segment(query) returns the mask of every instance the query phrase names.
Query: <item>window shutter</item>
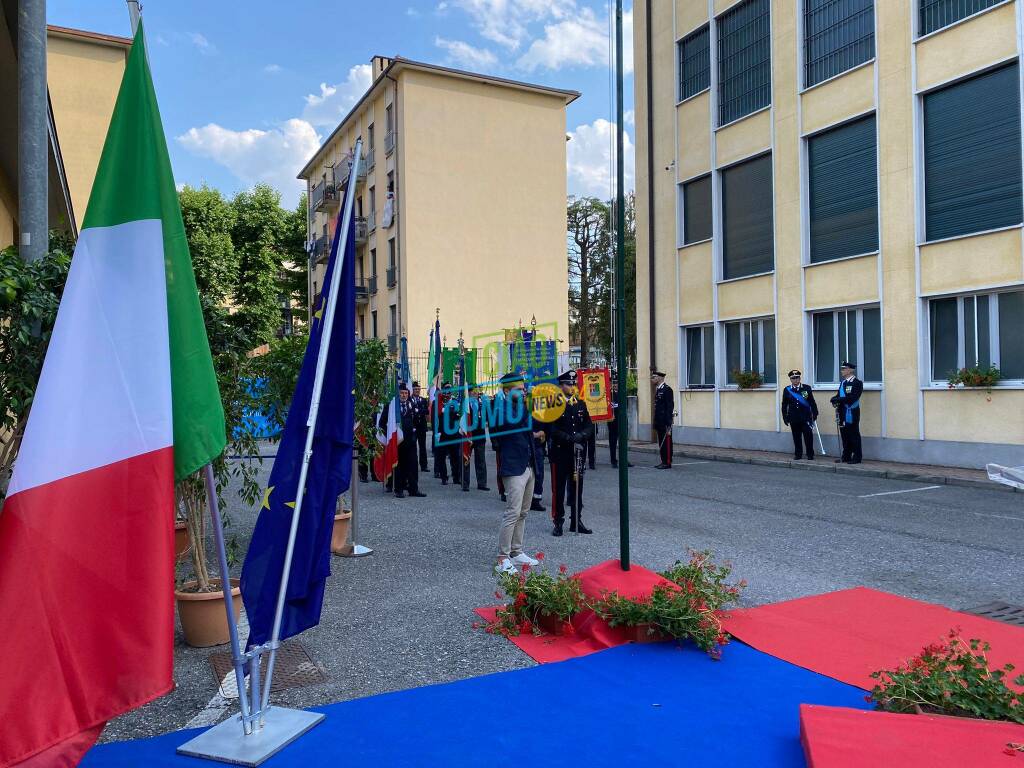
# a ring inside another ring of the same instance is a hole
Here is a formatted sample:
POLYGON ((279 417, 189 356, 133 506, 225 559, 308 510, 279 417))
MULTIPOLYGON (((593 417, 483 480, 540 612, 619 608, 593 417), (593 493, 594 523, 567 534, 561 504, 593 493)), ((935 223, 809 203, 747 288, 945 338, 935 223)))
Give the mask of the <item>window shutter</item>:
POLYGON ((1004 0, 920 0, 920 35, 925 35, 949 25, 1003 1, 1004 0))
POLYGON ((683 39, 679 44, 679 70, 680 84, 679 101, 684 100, 708 88, 710 83, 709 26, 705 26, 683 39))
POLYGON ((874 115, 812 137, 808 144, 810 243, 810 261, 816 263, 872 252, 878 250, 878 198, 875 119, 874 115))
POLYGON ((729 279, 771 271, 774 265, 772 165, 771 154, 755 159, 722 171, 723 221, 723 277, 729 279))
POLYGON ((805 87, 809 87, 839 74, 871 59, 874 55, 874 27, 873 0, 805 0, 804 14, 805 36, 805 87))
POLYGON ((719 125, 723 125, 771 104, 771 81, 770 0, 748 0, 722 15, 718 21, 719 125))
POLYGON ((711 176, 706 176, 684 184, 684 244, 690 244, 712 238, 712 219, 711 176))
POLYGON ((924 103, 925 204, 927 240, 935 240, 1019 224, 1022 220, 1021 128, 1019 66, 1015 63, 926 95, 924 103))

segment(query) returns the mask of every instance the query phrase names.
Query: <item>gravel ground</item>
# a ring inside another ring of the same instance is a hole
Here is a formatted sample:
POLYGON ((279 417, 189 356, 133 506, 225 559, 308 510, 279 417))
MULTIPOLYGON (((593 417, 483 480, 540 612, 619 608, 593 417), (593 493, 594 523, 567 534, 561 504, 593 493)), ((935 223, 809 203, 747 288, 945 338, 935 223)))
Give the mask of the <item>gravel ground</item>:
MULTIPOLYGON (((656 457, 637 452, 630 475, 632 561, 657 570, 669 565, 690 547, 712 549, 718 557, 733 560, 736 573, 751 582, 742 604, 753 605, 862 584, 956 608, 967 608, 997 599, 1024 605, 1024 509, 1020 495, 952 486, 930 488, 920 483, 683 459, 670 471, 653 470, 656 457)), ((356 559, 335 558, 321 624, 299 638, 313 659, 325 669, 327 682, 275 694, 278 705, 304 707, 533 665, 532 661, 506 641, 471 629, 473 607, 494 603, 493 566, 500 509, 491 464, 491 493, 442 486, 427 473, 419 475, 427 498, 398 500, 382 493, 380 484, 360 485, 360 542, 375 548, 373 556, 356 559)), ((219 719, 235 709, 218 710, 217 686, 206 658, 215 650, 187 648, 178 635, 175 656, 176 691, 109 724, 103 741, 143 737, 219 719)), ((586 474, 585 519, 596 535, 552 538, 547 513, 532 513, 527 525, 527 549, 545 551, 549 564, 567 563, 574 571, 619 555, 617 473, 607 464, 607 449, 602 449, 597 470, 586 474)), ((246 545, 255 513, 235 507, 232 513, 239 542, 246 545)))

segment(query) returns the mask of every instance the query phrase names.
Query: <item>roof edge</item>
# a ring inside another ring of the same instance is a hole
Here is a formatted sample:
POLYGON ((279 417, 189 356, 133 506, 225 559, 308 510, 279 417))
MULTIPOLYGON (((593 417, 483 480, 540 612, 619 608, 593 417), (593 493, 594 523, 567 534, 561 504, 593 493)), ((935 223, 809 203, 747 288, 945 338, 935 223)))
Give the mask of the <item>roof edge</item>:
POLYGON ((124 37, 71 28, 47 24, 47 33, 69 39, 81 40, 96 43, 109 45, 114 47, 125 48, 130 48, 133 42, 131 38, 124 37))

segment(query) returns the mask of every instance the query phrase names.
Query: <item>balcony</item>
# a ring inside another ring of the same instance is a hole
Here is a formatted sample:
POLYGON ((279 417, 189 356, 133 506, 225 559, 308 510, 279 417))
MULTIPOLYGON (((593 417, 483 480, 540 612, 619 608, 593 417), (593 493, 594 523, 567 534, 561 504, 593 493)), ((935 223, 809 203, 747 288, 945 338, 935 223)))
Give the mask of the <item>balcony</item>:
POLYGON ((362 217, 356 217, 355 222, 355 244, 358 246, 366 243, 368 238, 368 226, 366 218, 362 217))
POLYGON ((310 206, 313 211, 322 211, 326 209, 328 205, 337 200, 336 188, 333 179, 330 183, 325 177, 317 184, 313 186, 310 196, 310 206))
POLYGON ((368 302, 369 295, 368 280, 364 278, 355 278, 355 296, 356 302, 364 304, 368 302))
MULTIPOLYGON (((332 171, 335 187, 339 192, 345 188, 351 174, 351 163, 346 160, 340 162, 333 167, 332 171)), ((364 159, 360 164, 360 168, 356 183, 361 183, 366 180, 367 172, 367 167, 364 159)))
POLYGON ((375 211, 371 210, 366 218, 366 224, 367 232, 373 232, 376 228, 376 218, 375 211))
POLYGON ((378 290, 378 275, 372 275, 367 281, 368 293, 371 295, 375 295, 378 290))
POLYGON ((395 136, 394 131, 390 131, 385 134, 384 141, 385 151, 388 156, 394 151, 395 145, 395 136))
POLYGON ((375 166, 375 147, 370 147, 367 151, 365 158, 365 166, 367 170, 372 170, 375 166))
POLYGON ((313 254, 314 261, 318 264, 326 262, 328 258, 330 249, 330 242, 327 235, 321 235, 314 241, 313 254))
POLYGON ((398 351, 398 334, 392 333, 388 334, 387 341, 389 354, 396 355, 398 351))
POLYGON ((386 273, 387 288, 394 288, 397 284, 397 267, 392 266, 387 268, 386 273))

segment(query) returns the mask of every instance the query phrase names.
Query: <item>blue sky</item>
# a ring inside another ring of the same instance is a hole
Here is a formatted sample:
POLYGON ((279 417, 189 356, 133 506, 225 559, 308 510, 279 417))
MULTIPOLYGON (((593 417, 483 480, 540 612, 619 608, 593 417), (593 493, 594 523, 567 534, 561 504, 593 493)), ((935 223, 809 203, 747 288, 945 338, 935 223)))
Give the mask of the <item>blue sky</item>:
MULTIPOLYGON (((229 194, 263 180, 282 190, 285 204, 294 205, 302 186, 293 177, 369 84, 369 61, 373 54, 395 55, 579 91, 584 95, 567 109, 569 193, 609 196, 614 110, 608 64, 609 0, 371 0, 359 3, 334 0, 249 0, 245 2, 214 2, 210 0, 147 0, 143 7, 151 64, 177 182, 197 185, 205 182, 229 194)), ((48 0, 49 23, 128 36, 128 14, 124 0, 48 0)), ((632 106, 632 2, 627 0, 626 53, 627 110, 632 106)), ((628 135, 626 188, 632 189, 632 110, 625 119, 628 135)))

